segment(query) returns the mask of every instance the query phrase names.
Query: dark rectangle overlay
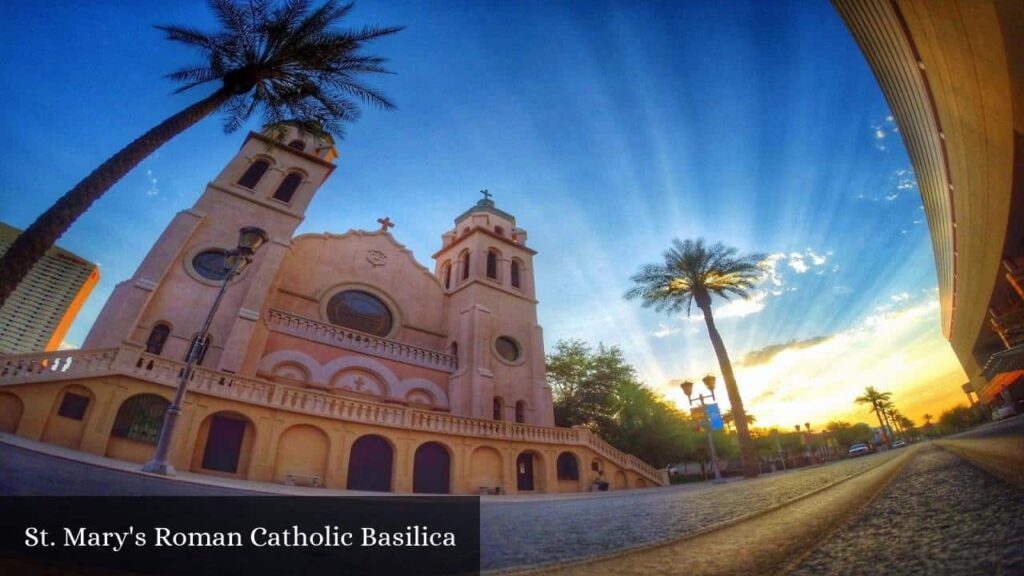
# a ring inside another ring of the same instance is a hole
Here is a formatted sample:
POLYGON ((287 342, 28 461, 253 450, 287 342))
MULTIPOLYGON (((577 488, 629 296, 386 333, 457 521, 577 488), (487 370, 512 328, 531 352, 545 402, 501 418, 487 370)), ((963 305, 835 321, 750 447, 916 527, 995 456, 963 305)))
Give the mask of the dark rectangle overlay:
POLYGON ((4 497, 0 498, 0 573, 139 574, 239 575, 284 574, 409 574, 426 575, 477 574, 480 569, 480 505, 477 497, 4 497))

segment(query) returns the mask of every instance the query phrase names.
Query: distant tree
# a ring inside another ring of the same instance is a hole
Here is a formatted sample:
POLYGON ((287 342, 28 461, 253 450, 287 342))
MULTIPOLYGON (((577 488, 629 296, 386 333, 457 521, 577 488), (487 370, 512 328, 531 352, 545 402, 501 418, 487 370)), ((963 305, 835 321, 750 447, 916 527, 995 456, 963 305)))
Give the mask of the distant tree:
POLYGON ((938 420, 938 426, 943 434, 949 434, 965 430, 977 425, 989 419, 986 413, 987 411, 974 409, 962 404, 942 413, 938 420))
POLYGON ((553 391, 556 419, 556 424, 562 426, 583 425, 606 438, 610 438, 615 426, 614 418, 616 407, 615 391, 624 383, 635 381, 634 369, 626 363, 620 350, 615 347, 607 348, 602 344, 595 350, 580 340, 563 340, 556 343, 554 353, 547 357, 547 377, 553 391))
POLYGON ((909 418, 903 415, 899 415, 899 423, 901 428, 907 436, 912 436, 916 435, 915 428, 915 423, 909 418))
POLYGON ((229 133, 241 127, 254 112, 262 110, 265 121, 272 124, 289 119, 341 136, 344 124, 358 118, 360 102, 389 110, 395 106, 380 92, 361 83, 361 75, 386 73, 385 59, 360 53, 367 42, 399 32, 401 27, 364 27, 359 30, 339 30, 334 27, 351 12, 353 5, 329 0, 316 9, 306 0, 290 0, 278 5, 268 0, 208 0, 222 28, 217 33, 207 34, 188 26, 156 26, 172 40, 199 50, 203 62, 187 66, 167 76, 182 84, 177 93, 208 83, 219 83, 216 91, 162 122, 108 159, 57 201, 18 236, 0 260, 0 307, 43 255, 90 206, 136 166, 165 143, 216 111, 225 111, 224 130, 229 133))
POLYGON ((873 386, 866 387, 863 395, 856 398, 855 402, 861 404, 868 404, 876 416, 881 428, 882 442, 887 444, 889 441, 886 422, 884 420, 882 404, 891 398, 891 392, 880 392, 873 386))
POLYGON ((719 243, 707 247, 702 239, 680 241, 675 239, 670 249, 665 252, 661 263, 644 265, 631 279, 633 287, 624 294, 627 300, 639 300, 644 307, 653 307, 660 312, 679 313, 684 309, 689 313, 694 303, 702 312, 711 342, 716 354, 735 420, 743 461, 744 477, 756 477, 760 471, 757 451, 750 434, 741 396, 724 342, 715 324, 712 312, 712 296, 728 299, 731 295, 745 299, 761 274, 759 263, 765 257, 760 254, 737 256, 737 250, 719 243))

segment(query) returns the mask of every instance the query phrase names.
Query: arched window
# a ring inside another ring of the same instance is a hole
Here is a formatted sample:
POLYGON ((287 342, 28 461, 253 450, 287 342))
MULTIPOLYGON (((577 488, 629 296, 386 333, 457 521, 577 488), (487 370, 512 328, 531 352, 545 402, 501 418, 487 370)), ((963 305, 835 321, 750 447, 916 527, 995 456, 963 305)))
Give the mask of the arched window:
POLYGON ((556 464, 558 480, 579 480, 579 469, 576 457, 571 452, 564 452, 559 455, 556 464))
POLYGON ((304 151, 306 146, 305 142, 300 139, 296 139, 289 142, 288 147, 300 151, 304 151))
POLYGON ((146 352, 152 354, 159 355, 161 352, 170 334, 170 326, 164 323, 158 323, 152 328, 146 343, 146 352))
POLYGON ((391 312, 383 301, 370 293, 358 290, 346 290, 334 295, 328 302, 326 312, 330 322, 356 330, 378 336, 386 336, 391 332, 393 325, 393 317, 391 312))
POLYGON ((516 288, 521 288, 520 275, 520 266, 517 260, 513 260, 511 264, 511 272, 510 277, 511 285, 516 288))
POLYGON ((264 160, 257 160, 251 164, 244 174, 238 181, 238 185, 251 189, 254 188, 269 168, 270 164, 264 160))
POLYGON ((462 276, 461 276, 463 280, 468 279, 470 270, 470 256, 469 252, 465 252, 463 256, 462 265, 462 276))
POLYGON ((451 356, 458 357, 458 346, 457 342, 453 341, 450 346, 450 350, 449 352, 451 356))
MULTIPOLYGON (((199 344, 199 348, 196 363, 198 365, 202 365, 212 340, 211 336, 208 334, 203 342, 199 344)), ((191 351, 192 347, 196 345, 198 334, 192 337, 190 344, 189 351, 191 351)), ((187 351, 185 361, 188 362, 188 353, 187 351)))
POLYGON ((487 277, 493 279, 497 279, 497 268, 498 262, 497 253, 493 251, 488 251, 487 258, 487 277))
POLYGON ((493 402, 493 419, 499 421, 503 419, 503 400, 499 397, 494 397, 493 402))
POLYGON ((496 226, 494 227, 494 231, 497 235, 501 236, 504 236, 505 232, 503 228, 500 226, 496 226))
POLYGON ((301 185, 303 178, 301 174, 295 173, 290 173, 283 180, 273 195, 274 199, 287 203, 289 203, 300 185, 301 185))
POLYGON ((128 399, 121 406, 118 412, 110 435, 118 437, 156 445, 158 439, 164 415, 170 402, 162 397, 151 394, 142 394, 128 399))
POLYGON ((451 263, 449 262, 445 264, 443 271, 444 284, 445 289, 449 289, 451 284, 451 263))
POLYGON ((518 400, 515 405, 515 418, 517 423, 525 423, 526 411, 526 402, 522 400, 518 400))

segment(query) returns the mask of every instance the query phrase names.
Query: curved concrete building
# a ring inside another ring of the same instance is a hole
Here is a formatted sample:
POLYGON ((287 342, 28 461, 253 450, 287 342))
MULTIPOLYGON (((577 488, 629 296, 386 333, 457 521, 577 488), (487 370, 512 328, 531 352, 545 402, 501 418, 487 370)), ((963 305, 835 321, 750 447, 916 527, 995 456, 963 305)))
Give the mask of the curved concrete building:
POLYGON ((964 388, 989 405, 1015 404, 1018 411, 1024 406, 1024 212, 1024 3, 1019 0, 832 0, 867 59, 890 105, 916 173, 932 238, 938 278, 942 330, 971 380, 964 388))

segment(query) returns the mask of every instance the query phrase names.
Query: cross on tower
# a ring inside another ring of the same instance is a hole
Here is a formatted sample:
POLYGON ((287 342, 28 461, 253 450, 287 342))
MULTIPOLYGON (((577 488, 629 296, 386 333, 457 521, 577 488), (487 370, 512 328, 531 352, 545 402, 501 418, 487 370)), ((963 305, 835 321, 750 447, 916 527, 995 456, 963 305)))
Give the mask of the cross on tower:
POLYGON ((377 222, 382 225, 380 231, 384 232, 388 232, 388 229, 395 226, 391 221, 389 217, 385 217, 383 218, 377 218, 377 222))
POLYGON ((479 192, 484 196, 485 200, 489 200, 492 195, 487 189, 484 189, 479 192))

